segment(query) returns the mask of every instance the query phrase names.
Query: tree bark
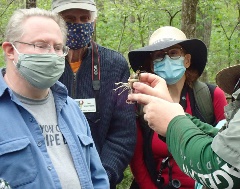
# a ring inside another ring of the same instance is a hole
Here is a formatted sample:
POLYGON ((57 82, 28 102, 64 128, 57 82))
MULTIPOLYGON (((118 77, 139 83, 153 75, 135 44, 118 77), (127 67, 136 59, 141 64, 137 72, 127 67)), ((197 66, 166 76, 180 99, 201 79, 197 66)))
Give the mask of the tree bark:
POLYGON ((182 16, 181 30, 186 34, 187 38, 195 38, 196 34, 196 15, 198 0, 183 0, 182 3, 182 16))
MULTIPOLYGON (((208 16, 207 12, 201 12, 201 11, 199 8, 197 12, 200 18, 197 23, 196 26, 196 38, 200 39, 204 42, 207 47, 207 49, 209 49, 210 43, 211 34, 212 26, 212 18, 208 16)), ((204 82, 208 82, 208 74, 206 70, 205 69, 200 78, 200 80, 204 82)))
POLYGON ((37 2, 37 0, 26 0, 26 8, 28 9, 32 8, 36 8, 37 2))

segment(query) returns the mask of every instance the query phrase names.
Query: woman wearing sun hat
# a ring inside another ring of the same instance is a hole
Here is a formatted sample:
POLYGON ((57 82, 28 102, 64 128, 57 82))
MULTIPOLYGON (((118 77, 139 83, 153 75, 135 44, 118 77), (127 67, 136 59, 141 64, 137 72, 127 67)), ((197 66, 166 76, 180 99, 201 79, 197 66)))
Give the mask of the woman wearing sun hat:
MULTIPOLYGON (((131 66, 134 71, 140 70, 154 73, 159 76, 165 79, 173 101, 181 104, 186 112, 197 117, 202 121, 206 121, 199 111, 195 99, 193 87, 196 82, 201 75, 205 67, 207 60, 207 49, 205 45, 201 40, 195 39, 187 39, 184 33, 180 30, 174 27, 169 26, 165 26, 158 29, 151 35, 148 46, 129 52, 129 59, 131 66)), ((136 182, 132 186, 131 188, 150 188, 152 189, 164 187, 169 184, 169 181, 180 181, 181 184, 180 189, 194 189, 194 180, 183 173, 179 168, 169 152, 165 143, 158 138, 158 134, 149 128, 141 124, 138 124, 138 135, 137 144, 133 158, 130 165, 136 182), (154 165, 156 169, 152 169, 154 165), (157 182, 157 178, 161 181, 157 182)), ((209 90, 212 91, 212 102, 215 119, 213 125, 224 119, 224 111, 223 107, 227 104, 224 92, 218 87, 208 84, 209 90)), ((178 187, 176 182, 176 188, 178 187)))

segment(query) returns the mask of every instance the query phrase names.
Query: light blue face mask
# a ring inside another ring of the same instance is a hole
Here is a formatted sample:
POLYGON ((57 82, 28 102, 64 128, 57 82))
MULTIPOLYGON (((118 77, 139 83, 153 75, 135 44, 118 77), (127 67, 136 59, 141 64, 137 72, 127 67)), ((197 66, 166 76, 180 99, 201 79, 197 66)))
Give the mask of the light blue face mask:
POLYGON ((179 59, 175 60, 171 59, 167 54, 164 59, 161 61, 154 61, 154 71, 156 74, 164 79, 168 85, 172 85, 176 83, 181 79, 184 74, 186 70, 186 69, 184 65, 184 57, 180 57, 179 59))
POLYGON ((46 89, 50 87, 56 83, 56 82, 60 77, 64 71, 65 65, 65 57, 63 56, 59 56, 56 54, 27 54, 19 53, 13 44, 14 49, 17 51, 18 55, 19 54, 17 63, 13 62, 21 75, 33 86, 40 89, 46 89))

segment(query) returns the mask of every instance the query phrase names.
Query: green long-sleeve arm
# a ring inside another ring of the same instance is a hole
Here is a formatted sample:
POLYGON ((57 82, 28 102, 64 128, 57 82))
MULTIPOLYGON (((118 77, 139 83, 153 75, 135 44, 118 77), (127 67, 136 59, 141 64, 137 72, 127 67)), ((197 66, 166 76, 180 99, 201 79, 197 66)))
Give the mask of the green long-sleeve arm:
POLYGON ((218 129, 214 128, 210 125, 202 122, 194 117, 188 115, 186 116, 178 116, 173 119, 169 124, 166 137, 166 141, 169 149, 180 168, 187 174, 202 184, 214 189, 219 188, 239 189, 240 185, 240 170, 236 169, 226 162, 221 158, 212 150, 211 145, 214 138, 218 133, 218 129))

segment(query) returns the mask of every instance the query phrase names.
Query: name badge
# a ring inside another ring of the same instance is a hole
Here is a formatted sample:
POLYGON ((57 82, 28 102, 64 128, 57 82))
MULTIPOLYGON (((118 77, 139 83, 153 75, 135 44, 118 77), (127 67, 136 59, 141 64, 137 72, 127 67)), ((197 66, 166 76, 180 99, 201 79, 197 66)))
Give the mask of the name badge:
POLYGON ((79 106, 82 111, 82 112, 86 113, 84 112, 96 112, 96 103, 95 98, 92 98, 88 99, 75 99, 75 100, 78 104, 79 106))

